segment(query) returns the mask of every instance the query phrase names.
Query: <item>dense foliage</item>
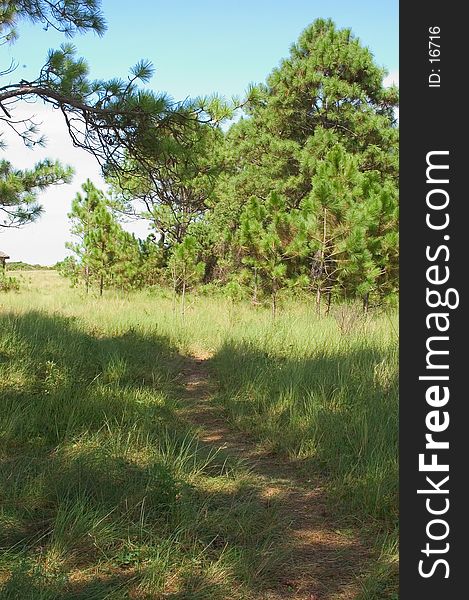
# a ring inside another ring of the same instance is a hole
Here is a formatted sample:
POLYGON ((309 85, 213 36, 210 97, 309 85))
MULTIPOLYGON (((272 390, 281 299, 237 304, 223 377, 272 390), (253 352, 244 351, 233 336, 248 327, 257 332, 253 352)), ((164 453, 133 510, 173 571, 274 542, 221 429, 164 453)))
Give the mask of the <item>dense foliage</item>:
MULTIPOLYGON (((228 128, 222 124, 235 110, 216 96, 175 103, 165 95, 139 89, 138 82, 149 80, 153 67, 143 60, 133 68, 128 80, 90 81, 86 63, 69 43, 51 52, 35 81, 7 82, 0 90, 0 118, 30 146, 42 142, 33 120, 16 121, 13 113, 17 102, 38 98, 61 110, 73 142, 94 154, 100 163, 111 190, 105 195, 88 182, 84 186, 86 197, 76 196, 71 213, 72 231, 80 241, 69 246, 73 253, 60 268, 76 282, 83 280, 87 290, 95 284, 102 295, 105 287, 134 288, 166 282, 184 296, 187 289, 206 283, 261 301, 269 299, 275 315, 279 295, 284 289, 302 291, 314 296, 319 312, 324 301, 328 313, 333 299, 361 298, 365 309, 398 292, 398 130, 395 114, 399 91, 382 86, 385 73, 349 29, 337 29, 331 20, 319 19, 305 29, 284 60, 270 74, 264 83, 251 86, 244 102, 237 102, 239 113, 228 128), (128 234, 120 222, 125 215, 147 220, 153 233, 144 241, 128 234)), ((0 36, 3 43, 15 41, 18 23, 26 18, 69 35, 89 31, 102 35, 106 28, 98 1, 17 2, 0 3, 0 36)), ((0 164, 0 226, 21 226, 42 213, 35 196, 49 185, 70 181, 71 169, 46 160, 29 171, 16 170, 4 159, 0 164)), ((13 64, 1 74, 8 77, 16 69, 13 64)))
POLYGON ((301 284, 315 291, 319 303, 323 293, 349 297, 362 296, 367 299, 371 292, 378 296, 397 290, 397 218, 398 134, 394 114, 398 90, 383 88, 383 72, 374 64, 372 56, 348 30, 337 30, 332 22, 319 19, 305 30, 287 58, 269 76, 266 83, 252 90, 245 116, 229 130, 225 138, 226 169, 219 182, 216 201, 208 217, 216 230, 219 250, 217 260, 222 257, 232 265, 231 273, 239 274, 244 265, 266 274, 259 280, 265 291, 275 296, 279 287, 301 284))
MULTIPOLYGON (((304 31, 286 59, 268 76, 266 83, 251 87, 239 118, 225 131, 219 124, 199 122, 160 153, 148 153, 143 161, 125 156, 120 177, 108 176, 113 200, 107 203, 116 218, 125 212, 150 221, 154 232, 147 242, 157 250, 149 255, 152 273, 158 272, 156 280, 169 282, 184 295, 187 285, 213 284, 239 290, 257 302, 269 297, 275 314, 279 293, 284 289, 302 290, 315 296, 318 310, 325 296, 327 313, 333 298, 361 298, 365 309, 398 291, 398 129, 394 113, 399 98, 396 87, 383 87, 384 71, 376 66, 371 54, 348 29, 338 30, 330 20, 319 19, 304 31)), ((142 264, 142 251, 129 251, 126 261, 142 264)), ((150 283, 140 278, 138 285, 150 283)))

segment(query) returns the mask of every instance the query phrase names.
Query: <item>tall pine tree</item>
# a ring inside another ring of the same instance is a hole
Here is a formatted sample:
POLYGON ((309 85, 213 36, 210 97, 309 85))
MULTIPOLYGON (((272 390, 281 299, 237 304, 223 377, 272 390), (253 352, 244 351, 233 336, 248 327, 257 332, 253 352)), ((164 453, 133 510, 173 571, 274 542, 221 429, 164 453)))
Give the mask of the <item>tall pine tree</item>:
POLYGON ((91 181, 87 180, 82 187, 84 195, 78 193, 72 203, 72 207, 69 216, 72 222, 71 233, 79 238, 79 242, 67 245, 78 257, 84 273, 85 284, 87 292, 92 282, 96 282, 102 296, 105 285, 112 280, 112 269, 117 261, 118 253, 118 245, 122 235, 122 229, 109 209, 103 192, 97 189, 91 181))

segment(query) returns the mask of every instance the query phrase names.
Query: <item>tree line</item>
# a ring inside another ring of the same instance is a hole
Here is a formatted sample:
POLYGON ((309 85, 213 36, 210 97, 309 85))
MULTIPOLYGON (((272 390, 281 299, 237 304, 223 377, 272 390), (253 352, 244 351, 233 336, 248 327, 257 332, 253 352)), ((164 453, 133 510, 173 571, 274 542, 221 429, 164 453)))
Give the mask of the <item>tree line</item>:
POLYGON ((269 298, 275 313, 279 293, 284 289, 307 291, 314 296, 319 311, 322 303, 327 311, 333 298, 362 298, 366 310, 371 300, 380 301, 398 290, 398 129, 394 112, 399 98, 396 87, 383 87, 384 72, 375 64, 372 55, 348 29, 337 29, 331 20, 318 19, 304 31, 286 59, 259 85, 250 87, 239 118, 227 128, 221 123, 194 123, 169 147, 146 155, 144 164, 126 155, 121 172, 108 174, 109 191, 106 195, 87 182, 83 187, 85 194, 76 196, 70 215, 79 243, 71 246, 75 256, 66 260, 64 272, 88 285, 94 280, 101 291, 107 286, 142 287, 156 283, 171 284, 180 295, 201 284, 223 286, 229 293, 250 296, 254 302, 269 298), (120 222, 124 214, 150 221, 152 234, 143 241, 125 232, 120 222))
MULTIPOLYGON (((398 88, 383 86, 384 71, 376 64, 372 55, 348 29, 338 29, 331 20, 318 19, 304 30, 290 52, 260 85, 250 85, 245 98, 226 101, 216 95, 176 102, 166 95, 140 88, 152 77, 152 64, 140 60, 126 80, 90 81, 87 65, 68 42, 50 53, 37 78, 10 82, 15 64, 2 70, 10 81, 0 88, 0 120, 15 130, 29 147, 43 142, 34 119, 15 120, 14 113, 18 101, 40 99, 61 111, 73 142, 97 157, 109 188, 104 193, 88 181, 73 202, 70 214, 75 241, 68 246, 72 254, 60 265, 63 273, 87 287, 128 289, 168 284, 184 299, 187 291, 202 285, 221 288, 231 295, 251 297, 254 302, 270 301, 274 314, 283 289, 309 293, 327 312, 333 299, 362 299, 364 308, 396 294, 398 287, 398 127, 394 113, 398 103, 398 88), (152 233, 143 241, 128 233, 121 224, 130 217, 149 221, 152 233)), ((87 30, 102 35, 106 28, 99 1, 72 0, 51 2, 18 0, 0 4, 0 36, 2 43, 11 43, 17 35, 17 25, 23 18, 63 32, 67 37, 87 30)), ((0 226, 22 226, 42 214, 36 195, 50 185, 70 182, 74 170, 55 161, 44 161, 31 170, 17 170, 5 159, 0 164, 0 226)))

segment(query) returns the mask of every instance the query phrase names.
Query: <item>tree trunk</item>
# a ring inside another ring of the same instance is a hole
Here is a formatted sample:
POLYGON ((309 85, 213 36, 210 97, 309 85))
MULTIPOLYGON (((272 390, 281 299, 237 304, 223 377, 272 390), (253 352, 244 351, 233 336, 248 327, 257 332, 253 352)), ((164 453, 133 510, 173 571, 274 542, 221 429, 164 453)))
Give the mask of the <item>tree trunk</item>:
POLYGON ((254 267, 254 284, 253 299, 253 303, 256 304, 257 304, 258 287, 258 280, 257 271, 257 267, 254 267))
POLYGON ((272 301, 272 318, 274 319, 276 318, 277 306, 277 291, 273 292, 271 297, 272 301))
POLYGON ((177 285, 175 281, 173 283, 173 297, 172 308, 173 314, 176 314, 177 300, 177 285))
POLYGON ((321 283, 318 283, 317 291, 316 296, 316 312, 320 317, 321 307, 321 298, 322 292, 321 288, 323 284, 327 283, 327 277, 325 280, 325 257, 327 234, 327 208, 324 207, 323 216, 323 236, 320 254, 320 273, 319 278, 321 283))
POLYGON ((369 293, 366 293, 363 298, 363 311, 366 316, 368 314, 369 306, 369 293))
POLYGON ((325 316, 329 316, 331 304, 331 290, 328 290, 327 297, 327 305, 326 309, 325 316))
POLYGON ((103 294, 104 282, 104 276, 102 273, 100 276, 100 296, 104 295, 103 294))
POLYGON ((319 316, 320 315, 321 297, 321 289, 320 285, 318 285, 316 293, 316 312, 319 316))
POLYGON ((185 316, 185 297, 186 287, 186 283, 185 279, 184 279, 182 287, 181 310, 181 313, 183 320, 185 316))

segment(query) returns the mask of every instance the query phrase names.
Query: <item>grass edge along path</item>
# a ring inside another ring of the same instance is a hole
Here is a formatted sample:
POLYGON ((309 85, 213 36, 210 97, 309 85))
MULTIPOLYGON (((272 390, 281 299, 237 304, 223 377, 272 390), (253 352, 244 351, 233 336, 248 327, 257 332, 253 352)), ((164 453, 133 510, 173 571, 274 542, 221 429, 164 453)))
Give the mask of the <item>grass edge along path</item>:
POLYGON ((319 479, 307 480, 291 462, 268 452, 263 452, 252 438, 227 424, 226 411, 214 401, 217 390, 213 369, 210 365, 211 353, 200 352, 184 359, 181 369, 181 384, 184 390, 181 415, 197 428, 200 441, 223 455, 240 460, 249 470, 258 483, 260 494, 266 503, 273 503, 277 509, 282 541, 275 551, 283 554, 282 566, 278 569, 265 590, 254 598, 273 600, 288 598, 299 600, 350 600, 358 598, 362 589, 358 576, 370 560, 370 553, 355 531, 340 532, 329 513, 323 487, 319 479))
MULTIPOLYGON (((278 517, 282 493, 264 494, 262 479, 229 453, 224 458, 215 439, 205 448, 177 413, 186 394, 185 369, 190 351, 212 348, 215 356, 201 366, 212 375, 210 405, 217 405, 226 428, 228 422, 239 444, 251 439, 253 451, 295 467, 295 475, 308 483, 305 492, 315 492, 333 528, 350 540, 355 536, 373 556, 355 569, 358 591, 353 600, 396 600, 396 549, 393 531, 396 513, 396 345, 392 314, 373 314, 363 322, 349 306, 336 306, 328 319, 316 318, 309 305, 296 301, 285 304, 274 325, 267 310, 213 298, 193 298, 184 321, 172 312, 172 300, 163 293, 136 293, 122 298, 110 293, 101 300, 68 288, 55 272, 34 276, 19 293, 5 293, 0 300, 0 395, 3 401, 0 417, 0 549, 0 596, 8 600, 41 600, 151 598, 218 600, 260 598, 281 581, 288 550, 285 529, 291 516, 278 517), (173 509, 158 508, 159 494, 154 482, 166 482, 173 509), (78 535, 66 535, 65 520, 78 535)), ((342 571, 312 590, 320 599, 337 596, 342 571)), ((294 594, 294 580, 282 579, 285 593, 294 594)), ((192 404, 202 404, 194 394, 192 404)))
POLYGON ((178 419, 175 409, 179 389, 174 381, 183 358, 163 336, 131 329, 117 333, 89 327, 79 319, 35 310, 0 313, 0 394, 2 398, 0 460, 0 597, 4 600, 105 600, 141 599, 246 600, 257 597, 265 574, 279 563, 271 548, 275 543, 275 514, 273 508, 262 502, 246 470, 235 461, 223 460, 199 444, 192 430, 178 419))

